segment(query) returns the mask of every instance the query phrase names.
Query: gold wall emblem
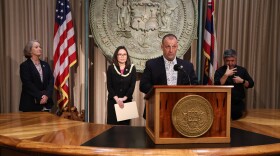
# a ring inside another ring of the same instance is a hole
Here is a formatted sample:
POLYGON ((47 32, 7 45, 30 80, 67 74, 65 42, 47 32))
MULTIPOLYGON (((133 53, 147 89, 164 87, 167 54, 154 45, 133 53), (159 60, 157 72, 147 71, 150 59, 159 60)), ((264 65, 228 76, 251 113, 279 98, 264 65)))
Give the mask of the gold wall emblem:
POLYGON ((124 45, 128 50, 132 61, 136 66, 137 72, 143 72, 147 60, 161 56, 162 52, 160 47, 162 38, 165 34, 172 33, 178 37, 179 43, 179 48, 177 54, 178 57, 182 56, 189 48, 193 40, 197 36, 196 32, 198 19, 197 6, 197 0, 92 0, 90 6, 90 24, 92 33, 96 43, 108 59, 111 59, 117 46, 124 45))
POLYGON ((211 106, 210 102, 203 97, 198 95, 190 95, 184 97, 177 102, 173 108, 172 113, 172 122, 176 130, 181 134, 187 137, 198 137, 204 134, 209 130, 212 125, 214 117, 213 112, 212 106, 211 106))

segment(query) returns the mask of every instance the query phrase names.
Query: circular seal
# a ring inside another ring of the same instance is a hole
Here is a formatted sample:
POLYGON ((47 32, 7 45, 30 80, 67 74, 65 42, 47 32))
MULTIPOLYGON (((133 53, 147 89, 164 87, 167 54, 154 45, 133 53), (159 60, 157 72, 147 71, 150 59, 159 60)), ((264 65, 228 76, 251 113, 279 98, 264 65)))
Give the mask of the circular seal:
POLYGON ((197 23, 198 19, 197 10, 197 0, 92 0, 90 6, 90 21, 91 30, 97 45, 108 59, 111 60, 116 47, 122 45, 126 47, 130 55, 132 63, 135 65, 138 72, 143 72, 147 60, 161 56, 162 52, 160 47, 162 38, 165 34, 172 33, 177 36, 179 43, 179 47, 177 52, 177 56, 180 57, 189 49, 193 40, 196 36, 197 23))
POLYGON ((174 107, 172 111, 172 122, 176 130, 181 134, 187 137, 198 137, 202 135, 208 131, 212 125, 213 121, 213 110, 211 105, 210 102, 201 96, 197 95, 190 95, 184 97, 177 102, 174 107))

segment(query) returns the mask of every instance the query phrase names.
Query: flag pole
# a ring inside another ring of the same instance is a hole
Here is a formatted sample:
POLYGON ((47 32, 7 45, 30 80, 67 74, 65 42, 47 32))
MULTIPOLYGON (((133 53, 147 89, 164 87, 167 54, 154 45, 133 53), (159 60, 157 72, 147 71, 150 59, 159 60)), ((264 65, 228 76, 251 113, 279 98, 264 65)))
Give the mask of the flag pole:
POLYGON ((68 97, 69 95, 68 100, 68 102, 66 106, 68 106, 68 112, 71 112, 71 108, 72 98, 72 80, 71 82, 72 75, 71 77, 72 73, 71 75, 72 71, 72 69, 73 68, 69 67, 69 74, 68 81, 69 93, 68 97))
POLYGON ((202 49, 203 33, 203 9, 204 11, 203 6, 203 1, 205 0, 200 0, 198 1, 199 5, 199 11, 198 16, 199 14, 198 21, 198 39, 197 56, 197 66, 196 64, 197 72, 198 82, 200 85, 202 81, 201 80, 201 65, 202 59, 201 61, 202 49))
POLYGON ((88 10, 89 3, 88 5, 89 1, 87 0, 83 1, 86 3, 84 4, 85 10, 85 98, 84 102, 85 101, 84 105, 85 109, 85 113, 84 116, 85 120, 83 121, 88 122, 89 122, 88 99, 88 56, 89 40, 89 31, 88 33, 89 27, 89 22, 88 18, 89 19, 88 15, 89 9, 88 10))

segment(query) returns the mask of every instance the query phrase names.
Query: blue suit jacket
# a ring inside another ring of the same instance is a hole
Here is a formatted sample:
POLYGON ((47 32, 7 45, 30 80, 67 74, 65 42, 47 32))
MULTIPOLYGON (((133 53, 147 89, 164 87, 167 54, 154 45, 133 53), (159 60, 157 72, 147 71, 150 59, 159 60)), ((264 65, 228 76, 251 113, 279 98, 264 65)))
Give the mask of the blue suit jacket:
MULTIPOLYGON (((164 60, 163 56, 153 59, 150 60, 146 62, 146 66, 140 80, 140 91, 146 94, 152 89, 154 85, 167 85, 166 71, 165 68, 164 60)), ((181 71, 178 71, 177 81, 177 85, 193 85, 198 84, 197 77, 194 70, 193 64, 187 61, 177 58, 177 64, 181 66, 182 66, 185 71, 185 73, 181 71)))
POLYGON ((53 96, 54 80, 53 75, 50 67, 48 63, 43 61, 40 61, 42 67, 43 75, 43 81, 42 83, 40 77, 39 73, 31 59, 28 59, 20 65, 20 76, 22 83, 22 89, 20 103, 19 110, 22 111, 41 111, 43 107, 44 106, 49 109, 53 106, 52 94, 53 96), (41 97, 44 95, 48 96, 48 100, 47 104, 41 105, 40 103, 41 97))

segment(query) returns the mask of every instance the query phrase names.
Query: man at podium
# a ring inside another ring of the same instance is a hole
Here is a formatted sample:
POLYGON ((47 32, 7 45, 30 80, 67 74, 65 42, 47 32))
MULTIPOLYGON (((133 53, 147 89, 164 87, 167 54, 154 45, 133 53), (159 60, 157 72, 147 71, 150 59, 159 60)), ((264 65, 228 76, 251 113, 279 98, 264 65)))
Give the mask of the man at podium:
MULTIPOLYGON (((194 85, 198 84, 197 77, 194 70, 193 64, 185 60, 176 57, 176 55, 178 48, 178 42, 177 37, 173 34, 166 34, 162 39, 161 50, 162 48, 163 54, 162 56, 147 61, 146 64, 144 71, 140 80, 140 91, 146 94, 152 89, 154 85, 194 85)), ((145 110, 144 113, 143 117, 145 118, 145 112, 146 114, 145 110)))

